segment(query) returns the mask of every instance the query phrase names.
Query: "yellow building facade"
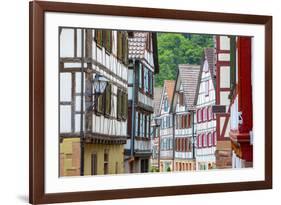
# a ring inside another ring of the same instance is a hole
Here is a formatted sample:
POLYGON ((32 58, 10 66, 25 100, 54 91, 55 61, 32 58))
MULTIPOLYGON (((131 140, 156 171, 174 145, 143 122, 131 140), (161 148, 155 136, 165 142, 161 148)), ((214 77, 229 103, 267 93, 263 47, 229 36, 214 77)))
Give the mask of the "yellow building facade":
POLYGON ((121 143, 121 145, 114 145, 94 144, 86 144, 85 147, 84 168, 85 166, 84 173, 86 175, 96 175, 113 174, 117 174, 124 173, 124 147, 121 143))
MULTIPOLYGON (((84 175, 96 175, 113 174, 117 174, 124 173, 124 156, 123 152, 124 150, 123 145, 115 145, 93 144, 85 144, 84 155, 84 175)), ((69 138, 64 140, 60 144, 60 176, 80 176, 80 138, 69 138)))
POLYGON ((60 176, 79 176, 80 174, 80 138, 65 138, 60 144, 60 176))

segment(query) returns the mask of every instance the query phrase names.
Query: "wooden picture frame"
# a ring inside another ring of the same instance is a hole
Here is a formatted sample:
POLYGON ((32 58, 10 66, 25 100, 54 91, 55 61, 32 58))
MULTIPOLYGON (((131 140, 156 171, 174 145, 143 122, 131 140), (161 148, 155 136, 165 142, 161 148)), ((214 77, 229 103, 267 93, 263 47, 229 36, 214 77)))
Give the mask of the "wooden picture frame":
POLYGON ((70 3, 36 1, 30 2, 29 9, 30 32, 29 37, 29 59, 30 65, 29 82, 30 102, 29 107, 30 125, 29 129, 30 133, 29 144, 29 202, 33 204, 67 202, 97 200, 120 199, 125 198, 146 197, 191 194, 236 191, 248 190, 267 189, 272 189, 272 16, 266 16, 252 15, 191 11, 128 7, 70 3), (256 24, 265 26, 265 63, 264 67, 265 91, 265 142, 264 146, 265 152, 265 180, 261 181, 240 182, 209 184, 171 186, 142 188, 96 191, 88 191, 61 193, 46 194, 45 191, 44 173, 45 175, 44 164, 45 149, 44 146, 44 132, 45 128, 44 121, 45 80, 44 57, 44 16, 46 12, 61 12, 81 14, 93 14, 119 16, 167 19, 188 20, 216 22, 256 24))

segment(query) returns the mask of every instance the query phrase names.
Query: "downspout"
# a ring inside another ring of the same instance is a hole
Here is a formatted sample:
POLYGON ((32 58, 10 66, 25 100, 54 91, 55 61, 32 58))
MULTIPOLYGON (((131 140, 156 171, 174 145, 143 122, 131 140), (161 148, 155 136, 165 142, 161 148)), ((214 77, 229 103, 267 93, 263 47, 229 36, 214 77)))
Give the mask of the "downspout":
POLYGON ((175 164, 175 114, 177 113, 173 112, 172 114, 173 124, 172 136, 173 140, 173 147, 172 145, 173 149, 173 169, 172 169, 174 172, 175 168, 174 170, 175 164))
POLYGON ((192 109, 191 113, 192 119, 192 157, 194 161, 195 159, 195 132, 194 134, 195 129, 194 124, 195 126, 194 119, 194 115, 195 113, 192 109))
POLYGON ((83 176, 84 176, 84 133, 83 120, 84 102, 84 98, 83 100, 84 94, 84 72, 83 74, 84 70, 84 29, 82 29, 82 33, 81 42, 82 40, 81 47, 81 57, 82 55, 81 62, 81 79, 80 84, 81 82, 81 87, 80 94, 81 92, 80 109, 80 150, 81 148, 80 157, 80 175, 83 176))
POLYGON ((130 143, 131 149, 131 158, 133 158, 134 154, 135 135, 135 126, 136 128, 135 121, 135 90, 136 84, 135 80, 136 70, 135 63, 135 59, 133 59, 133 79, 132 96, 132 122, 131 127, 132 125, 131 134, 131 139, 130 143))

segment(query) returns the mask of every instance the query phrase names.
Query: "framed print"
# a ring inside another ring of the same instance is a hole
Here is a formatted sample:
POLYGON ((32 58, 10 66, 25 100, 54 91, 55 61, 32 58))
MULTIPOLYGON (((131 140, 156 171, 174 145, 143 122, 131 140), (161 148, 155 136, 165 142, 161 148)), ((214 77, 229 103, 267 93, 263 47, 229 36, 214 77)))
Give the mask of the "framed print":
POLYGON ((143 197, 264 189, 272 189, 272 16, 267 16, 129 7, 55 2, 32 1, 30 5, 30 180, 30 203, 36 204, 143 197))

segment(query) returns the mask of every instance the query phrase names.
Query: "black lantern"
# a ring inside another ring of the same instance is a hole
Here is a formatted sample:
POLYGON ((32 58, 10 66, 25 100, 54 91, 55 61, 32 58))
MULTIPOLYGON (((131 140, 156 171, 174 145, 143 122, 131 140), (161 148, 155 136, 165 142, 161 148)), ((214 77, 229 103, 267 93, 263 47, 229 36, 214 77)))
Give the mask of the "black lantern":
POLYGON ((95 94, 99 94, 97 95, 104 93, 104 91, 108 83, 108 79, 107 79, 103 76, 99 74, 96 74, 94 80, 93 78, 93 83, 95 94))

